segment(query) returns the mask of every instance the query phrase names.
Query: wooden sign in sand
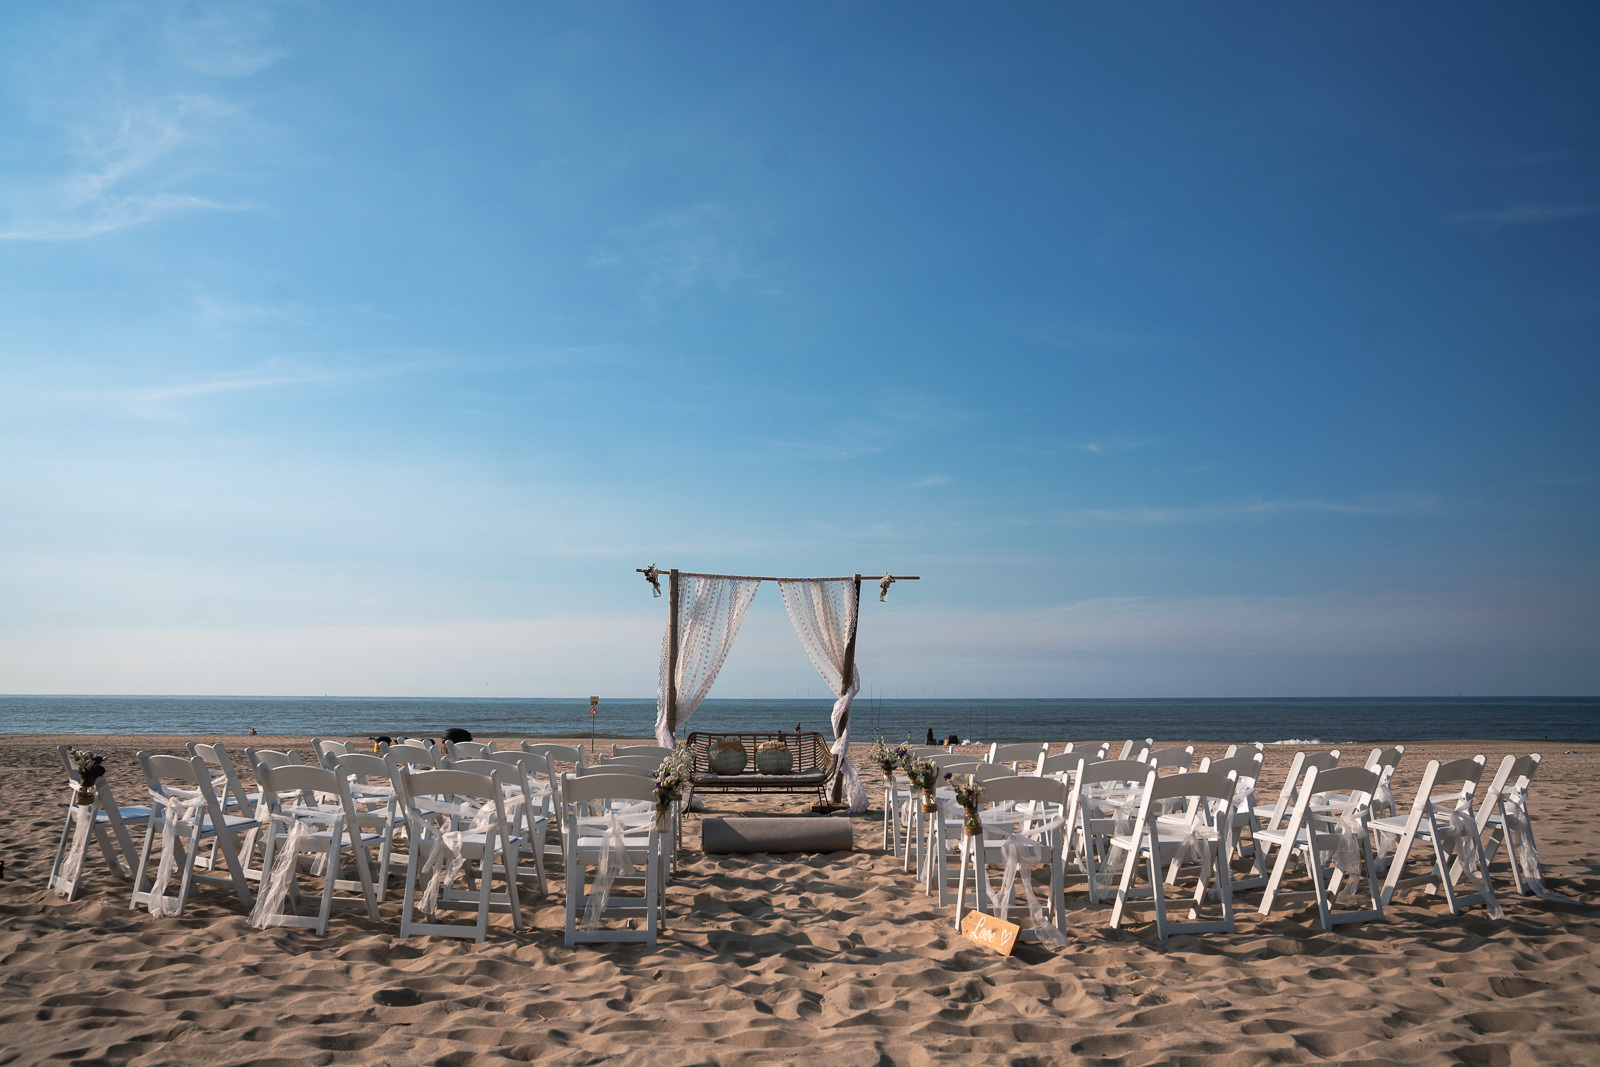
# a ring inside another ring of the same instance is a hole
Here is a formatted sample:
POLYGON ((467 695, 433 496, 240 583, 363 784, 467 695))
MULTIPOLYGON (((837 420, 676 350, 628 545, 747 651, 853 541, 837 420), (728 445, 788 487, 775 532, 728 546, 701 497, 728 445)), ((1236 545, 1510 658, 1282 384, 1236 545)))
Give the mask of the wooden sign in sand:
POLYGON ((1004 956, 1011 955, 1021 928, 1016 924, 974 910, 967 913, 961 924, 961 931, 967 938, 1004 956))

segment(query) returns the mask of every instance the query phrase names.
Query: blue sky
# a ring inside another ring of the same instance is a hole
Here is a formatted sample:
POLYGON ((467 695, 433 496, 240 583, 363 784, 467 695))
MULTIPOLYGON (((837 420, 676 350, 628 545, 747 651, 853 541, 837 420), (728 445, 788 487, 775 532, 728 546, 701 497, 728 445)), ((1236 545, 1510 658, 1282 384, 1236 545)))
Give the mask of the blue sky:
MULTIPOLYGON (((1600 693, 1600 63, 1600 14, 1590 4, 1381 6, 718 4, 10 4, 0 25, 0 692, 650 696, 664 615, 635 566, 769 574, 920 573, 862 609, 861 664, 868 691, 894 697, 1600 693)), ((820 694, 774 588, 762 590, 713 696, 820 694)))

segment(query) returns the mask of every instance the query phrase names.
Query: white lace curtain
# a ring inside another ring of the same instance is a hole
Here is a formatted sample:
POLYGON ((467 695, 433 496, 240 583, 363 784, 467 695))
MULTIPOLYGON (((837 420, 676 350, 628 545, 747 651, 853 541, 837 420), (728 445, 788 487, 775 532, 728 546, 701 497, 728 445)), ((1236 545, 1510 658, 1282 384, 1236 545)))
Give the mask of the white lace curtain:
MULTIPOLYGON (((685 723, 707 695, 725 660, 747 610, 760 584, 759 580, 731 577, 698 577, 680 576, 678 624, 679 648, 676 676, 677 724, 685 723)), ((667 721, 667 701, 672 627, 670 621, 663 639, 659 666, 657 743, 668 748, 675 745, 673 730, 667 721)))
POLYGON ((848 718, 853 699, 860 688, 859 672, 852 666, 850 678, 844 678, 845 652, 855 627, 858 604, 852 579, 821 580, 808 579, 778 582, 792 624, 814 665, 831 690, 838 695, 831 715, 835 740, 831 750, 838 760, 844 784, 844 797, 852 813, 864 812, 867 807, 867 792, 849 757, 850 733, 848 718))

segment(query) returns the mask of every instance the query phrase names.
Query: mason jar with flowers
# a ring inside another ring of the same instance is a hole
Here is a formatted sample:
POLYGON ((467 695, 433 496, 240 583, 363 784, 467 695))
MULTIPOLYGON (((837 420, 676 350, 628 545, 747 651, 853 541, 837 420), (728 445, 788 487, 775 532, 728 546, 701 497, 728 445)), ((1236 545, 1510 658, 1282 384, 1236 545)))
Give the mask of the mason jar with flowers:
POLYGON ((913 789, 921 792, 922 796, 921 806, 924 813, 932 813, 938 810, 934 791, 938 776, 938 768, 933 762, 921 757, 913 757, 905 761, 904 765, 907 776, 913 789))
POLYGON ((977 810, 985 790, 973 775, 968 774, 950 782, 957 804, 964 810, 963 831, 966 836, 979 836, 983 831, 982 823, 977 810))

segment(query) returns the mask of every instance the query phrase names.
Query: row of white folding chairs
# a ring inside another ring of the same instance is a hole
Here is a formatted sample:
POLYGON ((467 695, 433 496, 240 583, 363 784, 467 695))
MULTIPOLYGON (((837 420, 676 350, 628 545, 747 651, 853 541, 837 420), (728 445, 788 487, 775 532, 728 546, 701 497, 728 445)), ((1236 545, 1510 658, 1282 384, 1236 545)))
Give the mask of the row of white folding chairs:
MULTIPOLYGON (((50 885, 70 898, 83 883, 79 875, 91 844, 98 845, 108 869, 116 876, 135 881, 135 901, 149 905, 156 874, 149 869, 157 832, 165 838, 167 799, 174 799, 172 864, 180 880, 178 895, 156 905, 180 914, 194 884, 208 879, 233 886, 243 904, 250 901, 249 881, 262 882, 263 868, 272 865, 271 851, 281 851, 269 812, 283 808, 264 781, 274 769, 297 767, 300 758, 292 752, 247 749, 247 764, 257 768, 258 790, 247 793, 224 747, 191 743, 189 756, 141 759, 152 797, 161 799, 154 820, 150 806, 118 804, 108 780, 102 777, 93 784, 95 803, 85 810, 84 833, 73 836, 78 817, 70 804, 50 878, 50 885), (144 846, 137 861, 132 830, 146 826, 144 846), (252 860, 258 846, 267 854, 259 865, 252 860)), ((407 823, 394 782, 398 770, 416 771, 426 758, 442 763, 446 757, 398 748, 384 758, 318 744, 318 751, 351 787, 356 806, 355 831, 366 844, 378 846, 377 873, 370 879, 375 899, 381 901, 392 865, 391 850, 395 830, 407 823)), ((534 768, 551 757, 565 758, 584 770, 583 750, 550 745, 523 745, 524 751, 493 753, 500 765, 515 764, 523 773, 523 790, 534 768)), ((524 797, 518 808, 517 831, 543 841, 541 827, 550 821, 550 807, 524 797)), ((286 809, 291 815, 312 812, 326 817, 337 799, 332 790, 296 787, 304 802, 286 809)), ((654 765, 661 751, 651 746, 618 746, 622 759, 609 769, 620 770, 623 763, 654 765)), ((74 798, 81 784, 67 749, 61 746, 61 762, 74 798)), ((521 871, 543 881, 542 848, 535 854, 535 868, 521 871)), ((562 778, 545 770, 544 777, 556 791, 562 778)), ((326 845, 330 835, 322 833, 309 843, 326 845)), ((508 795, 520 787, 514 777, 505 785, 508 795)), ((337 888, 352 888, 355 880, 338 880, 337 888)), ((476 768, 494 774, 498 767, 491 765, 476 768)), ((326 907, 317 927, 326 928, 326 907)))
MULTIPOLYGON (((1032 762, 1031 774, 1035 776, 1057 776, 1068 782, 1074 767, 1084 759, 1099 762, 1109 758, 1110 743, 1066 743, 1061 753, 1049 754, 1049 743, 992 744, 985 759, 930 746, 912 746, 910 753, 929 759, 943 771, 952 766, 976 761, 995 768, 1009 764, 1009 773, 1020 774, 1022 762, 1032 762)), ((886 776, 884 783, 883 848, 910 863, 909 851, 918 845, 907 828, 913 820, 911 788, 902 775, 886 776)), ((1154 741, 1148 738, 1141 742, 1130 740, 1123 742, 1121 760, 1130 759, 1128 753, 1138 747, 1136 761, 1162 767, 1190 770, 1193 759, 1193 747, 1153 749, 1154 741)), ((1257 743, 1252 746, 1229 745, 1224 758, 1232 758, 1243 751, 1264 752, 1264 745, 1257 743)))
POLYGON ((166 914, 181 914, 196 883, 231 884, 257 925, 305 925, 324 933, 336 889, 359 889, 370 918, 375 920, 394 830, 404 825, 408 838, 401 933, 485 937, 490 907, 501 907, 511 912, 515 930, 523 927, 517 877, 531 873, 542 882, 542 866, 521 868, 519 859, 529 806, 521 767, 510 761, 474 761, 478 766, 419 770, 399 761, 362 754, 336 756, 333 770, 269 758, 255 765, 261 800, 258 816, 227 813, 203 758, 139 754, 157 810, 149 824, 134 879, 133 903, 166 914), (322 877, 322 903, 316 919, 283 913, 284 904, 299 913, 299 857, 310 854, 319 860, 311 872, 322 877), (438 908, 475 904, 477 921, 466 925, 438 921, 438 908), (207 842, 226 866, 227 882, 200 855, 207 842), (261 833, 261 865, 253 868, 250 841, 261 833), (342 859, 351 855, 358 877, 342 879, 342 859), (157 832, 163 837, 160 869, 151 868, 157 832), (359 783, 363 801, 379 800, 378 806, 358 810, 354 787, 359 783), (491 892, 490 885, 497 864, 501 875, 501 891, 491 892), (368 853, 378 852, 379 875, 372 875, 368 853), (249 887, 252 874, 262 887, 254 903, 249 887), (177 895, 168 897, 165 887, 177 876, 177 895), (458 874, 466 875, 468 890, 455 888, 458 874), (521 791, 522 804, 507 804, 521 791))
MULTIPOLYGON (((1279 854, 1265 885, 1259 911, 1264 916, 1285 899, 1314 899, 1324 930, 1342 923, 1379 919, 1401 885, 1425 885, 1429 892, 1441 891, 1452 914, 1479 903, 1498 916, 1489 864, 1501 844, 1507 845, 1513 879, 1520 893, 1543 893, 1543 883, 1526 808, 1527 791, 1542 759, 1537 755, 1505 757, 1487 788, 1481 788, 1485 757, 1428 763, 1408 814, 1373 817, 1372 810, 1382 802, 1399 753, 1376 749, 1363 767, 1340 767, 1325 759, 1301 759, 1284 792, 1293 796, 1287 814, 1277 812, 1284 826, 1254 829, 1257 862, 1275 847, 1279 854), (1336 904, 1344 881, 1365 882, 1365 907, 1341 909, 1336 904), (1308 891, 1288 895, 1282 887, 1289 866, 1298 859, 1311 885, 1308 891), (1428 848, 1426 873, 1407 876, 1405 867, 1414 843, 1428 848)), ((1117 903, 1123 905, 1129 880, 1126 870, 1117 903)), ((1219 880, 1234 881, 1219 869, 1219 880)))
MULTIPOLYGON (((1452 912, 1490 897, 1486 874, 1476 894, 1458 895, 1453 888, 1469 865, 1458 852, 1473 845, 1459 845, 1453 854, 1446 847, 1455 832, 1441 822, 1450 810, 1470 806, 1472 765, 1482 769, 1483 758, 1430 768, 1409 818, 1376 819, 1375 830, 1401 839, 1382 892, 1375 880, 1383 868, 1365 827, 1373 804, 1393 805, 1387 786, 1404 748, 1374 749, 1363 768, 1336 768, 1339 753, 1298 753, 1273 812, 1272 827, 1262 828, 1250 808, 1255 778, 1260 777, 1261 746, 1253 747, 1247 756, 1202 764, 1201 773, 1224 771, 1237 783, 1229 805, 1231 836, 1241 837, 1247 827, 1253 839, 1254 878, 1236 880, 1211 858, 1212 872, 1232 889, 1266 886, 1261 912, 1269 913, 1280 891, 1288 862, 1297 857, 1307 866, 1322 925, 1381 917, 1381 905, 1393 895, 1413 839, 1431 843, 1435 854, 1434 871, 1409 882, 1443 885, 1452 912), (1372 907, 1338 913, 1332 905, 1344 876, 1365 870, 1372 907), (1349 871, 1329 871, 1324 862, 1344 842, 1349 871), (1263 861, 1272 846, 1281 848, 1277 866, 1269 877, 1263 861), (1448 784, 1457 792, 1434 795, 1448 784)), ((1527 788, 1540 758, 1507 756, 1475 815, 1457 816, 1489 832, 1481 844, 1484 871, 1502 841, 1509 844, 1512 875, 1520 892, 1544 891, 1526 808, 1527 788)), ((1089 787, 1121 777, 1125 785, 1143 775, 1153 786, 1163 765, 1182 761, 1151 759, 1146 763, 1092 763, 1083 758, 1069 831, 1080 842, 1092 900, 1098 897, 1098 871, 1106 858, 1099 848, 1108 835, 1093 832, 1093 810, 1084 804, 1089 787)), ((1187 813, 1154 812, 1155 827, 1192 834, 1184 825, 1198 810, 1191 799, 1187 813)), ((1134 856, 1127 856, 1113 922, 1126 906, 1134 856)), ((1138 847, 1154 874, 1162 848, 1147 836, 1138 847)), ((922 868, 929 887, 938 882, 943 897, 942 869, 922 868)), ((982 777, 996 772, 981 766, 961 767, 945 763, 947 769, 976 771, 982 777)), ((1163 794, 1198 784, 1191 781, 1163 786, 1163 794)), ((1127 833, 1109 836, 1113 846, 1128 846, 1127 833)), ((1158 905, 1158 931, 1165 927, 1164 908, 1158 905)), ((1173 861, 1166 882, 1174 882, 1179 864, 1173 861)), ((952 820, 936 817, 934 824, 943 830, 952 820)), ((937 860, 941 864, 948 845, 941 842, 937 860)), ((1231 902, 1222 921, 1231 924, 1231 902)), ((931 846, 927 863, 936 862, 931 846)))
MULTIPOLYGON (((1050 776, 1012 776, 1006 768, 980 764, 947 764, 952 775, 973 775, 983 786, 975 834, 962 829, 964 818, 946 801, 926 826, 924 875, 928 892, 939 891, 941 905, 953 902, 958 927, 967 909, 1008 911, 1019 888, 1028 906, 1029 920, 1018 937, 1063 943, 1065 851, 1077 832, 1094 832, 1093 812, 1086 802, 1100 782, 1128 786, 1119 802, 1140 810, 1117 837, 1117 826, 1103 827, 1100 835, 1128 854, 1111 922, 1115 927, 1128 900, 1137 862, 1142 854, 1150 868, 1151 888, 1145 892, 1155 905, 1158 935, 1164 938, 1172 932, 1232 929, 1232 899, 1227 870, 1228 836, 1217 834, 1208 801, 1231 813, 1238 775, 1201 772, 1163 777, 1154 765, 1132 761, 1102 761, 1093 765, 1080 755, 1080 773, 1074 786, 1050 776), (1197 905, 1212 885, 1219 887, 1223 918, 1177 925, 1167 921, 1159 868, 1170 861, 1176 871, 1184 846, 1197 847, 1202 869, 1196 892, 1197 905), (1035 865, 1045 868, 1048 878, 1047 901, 1042 905, 1035 900, 1027 871, 1035 865), (1000 892, 993 893, 989 875, 992 867, 1004 866, 1000 892), (1188 800, 1180 814, 1165 814, 1167 800, 1188 800), (958 873, 951 879, 946 862, 954 858, 958 873)), ((1242 759, 1258 769, 1259 755, 1242 759)), ((1090 863, 1091 880, 1099 873, 1096 864, 1090 863)))
MULTIPOLYGON (((1202 764, 1201 770, 1164 775, 1156 762, 1081 759, 1070 788, 1064 781, 1058 786, 1067 811, 1050 854, 1052 901, 1057 902, 1068 842, 1078 841, 1092 900, 1099 901, 1101 871, 1119 875, 1109 922, 1118 927, 1128 907, 1141 898, 1152 906, 1158 939, 1176 933, 1233 932, 1235 879, 1229 865, 1235 831, 1246 828, 1237 808, 1242 795, 1241 781, 1260 774, 1261 752, 1251 749, 1250 754, 1202 764), (1187 922, 1168 919, 1166 886, 1175 884, 1184 865, 1194 873, 1195 885, 1187 922), (1201 912, 1214 898, 1218 915, 1203 918, 1201 912), (1145 868, 1147 888, 1137 887, 1139 867, 1145 868)), ((1375 790, 1376 774, 1356 768, 1353 773, 1334 777, 1334 785, 1351 790, 1347 803, 1365 805, 1360 786, 1375 790)), ((966 904, 965 884, 967 865, 963 864, 961 881, 956 890, 956 921, 966 904)), ((990 779, 985 789, 1007 796, 1006 779, 990 779)), ((962 840, 963 855, 982 851, 981 840, 962 840)), ((1326 921, 1326 897, 1319 883, 1316 893, 1326 921)), ((935 830, 941 834, 950 820, 938 819, 935 830)), ((982 864, 971 864, 975 887, 982 864)), ((980 907, 984 893, 979 889, 972 904, 980 907)), ((1281 862, 1275 880, 1283 878, 1281 862)), ((1340 918, 1365 918, 1364 913, 1340 918)))

